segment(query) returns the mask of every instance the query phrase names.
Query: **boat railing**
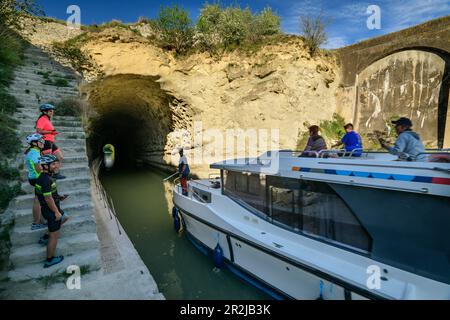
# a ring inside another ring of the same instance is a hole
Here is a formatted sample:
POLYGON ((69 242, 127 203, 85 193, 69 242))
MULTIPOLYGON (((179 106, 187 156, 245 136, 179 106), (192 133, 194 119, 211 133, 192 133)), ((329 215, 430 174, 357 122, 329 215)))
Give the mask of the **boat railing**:
MULTIPOLYGON (((300 157, 304 154, 306 157, 317 158, 328 158, 351 159, 368 159, 372 155, 386 155, 390 154, 386 151, 369 150, 358 148, 351 151, 347 151, 344 149, 328 149, 322 150, 318 152, 314 151, 304 151, 282 150, 278 153, 284 154, 289 153, 293 157, 300 157), (355 156, 356 152, 361 154, 359 156, 355 156)), ((411 158, 413 161, 421 156, 442 155, 450 155, 450 149, 426 149, 425 151, 412 158, 409 154, 403 153, 398 153, 399 158, 411 158)))

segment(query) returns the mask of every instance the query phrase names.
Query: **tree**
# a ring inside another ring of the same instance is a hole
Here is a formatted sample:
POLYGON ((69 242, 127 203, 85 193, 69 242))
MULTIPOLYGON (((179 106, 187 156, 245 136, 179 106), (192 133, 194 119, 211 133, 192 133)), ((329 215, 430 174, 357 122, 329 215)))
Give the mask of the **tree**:
POLYGON ((325 19, 322 12, 315 17, 308 16, 302 15, 300 18, 300 26, 301 32, 305 39, 305 43, 309 48, 311 56, 315 55, 320 46, 326 43, 328 39, 326 31, 326 27, 332 22, 325 19))
POLYGON ((248 27, 253 18, 252 14, 249 8, 243 9, 239 7, 230 7, 225 8, 221 14, 218 26, 218 30, 222 41, 225 47, 229 47, 232 45, 238 45, 242 43, 246 38, 249 31, 248 27))
POLYGON ((258 15, 255 15, 251 24, 249 35, 250 39, 255 41, 259 40, 264 37, 279 34, 281 31, 280 27, 281 23, 281 19, 280 16, 276 15, 270 7, 268 7, 263 9, 258 15))
POLYGON ((222 13, 222 10, 219 4, 206 4, 201 10, 196 26, 197 36, 200 46, 204 49, 214 55, 216 47, 221 42, 221 38, 218 29, 222 13))
POLYGON ((175 5, 171 6, 161 7, 156 22, 156 28, 160 31, 160 35, 163 46, 173 49, 178 53, 183 53, 193 44, 193 31, 192 22, 187 11, 175 5))

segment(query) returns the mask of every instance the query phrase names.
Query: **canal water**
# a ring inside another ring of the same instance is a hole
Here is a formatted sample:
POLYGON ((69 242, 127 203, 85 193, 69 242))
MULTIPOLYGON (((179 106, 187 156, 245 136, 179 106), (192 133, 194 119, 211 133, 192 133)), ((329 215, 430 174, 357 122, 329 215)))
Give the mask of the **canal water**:
POLYGON ((215 270, 211 258, 201 253, 190 241, 185 234, 179 235, 175 233, 170 212, 172 205, 166 198, 164 185, 162 181, 168 174, 148 169, 132 169, 120 168, 109 172, 102 172, 100 178, 105 189, 113 200, 119 220, 144 262, 146 264, 158 285, 159 289, 167 299, 189 299, 240 300, 247 299, 251 300, 270 299, 267 295, 242 280, 225 268, 219 271, 215 270))

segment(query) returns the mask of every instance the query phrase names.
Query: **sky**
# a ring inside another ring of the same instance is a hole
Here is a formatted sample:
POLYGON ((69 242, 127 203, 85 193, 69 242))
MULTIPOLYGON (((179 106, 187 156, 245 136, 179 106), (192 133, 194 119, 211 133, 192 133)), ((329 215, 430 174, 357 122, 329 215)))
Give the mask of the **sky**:
MULTIPOLYGON (((222 5, 237 4, 243 7, 249 6, 255 13, 268 6, 281 16, 282 29, 285 33, 300 34, 299 19, 300 15, 315 16, 322 13, 326 20, 330 22, 327 28, 328 41, 323 47, 330 49, 352 44, 370 38, 401 30, 427 21, 436 18, 450 15, 450 0, 363 0, 359 1, 351 0, 220 0, 222 5), (380 28, 368 29, 367 22, 374 11, 367 12, 369 6, 376 5, 380 10, 380 28)), ((116 19, 125 23, 136 22, 139 17, 155 18, 161 6, 177 4, 185 8, 193 20, 197 18, 205 0, 172 0, 166 1, 160 0, 36 0, 48 16, 66 20, 70 14, 66 13, 68 5, 78 5, 81 10, 81 24, 99 24, 116 19)))

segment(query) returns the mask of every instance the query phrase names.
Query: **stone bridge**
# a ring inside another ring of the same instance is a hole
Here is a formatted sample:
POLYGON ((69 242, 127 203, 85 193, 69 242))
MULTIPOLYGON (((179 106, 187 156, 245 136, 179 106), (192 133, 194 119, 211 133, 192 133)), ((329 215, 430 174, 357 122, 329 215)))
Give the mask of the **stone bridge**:
POLYGON ((339 99, 339 109, 347 119, 352 119, 359 131, 367 134, 374 130, 387 130, 387 123, 393 118, 400 116, 410 117, 415 125, 415 130, 420 133, 424 141, 428 147, 443 147, 450 148, 450 116, 449 107, 450 61, 450 15, 407 29, 369 40, 337 50, 341 65, 341 84, 338 95, 339 99))

